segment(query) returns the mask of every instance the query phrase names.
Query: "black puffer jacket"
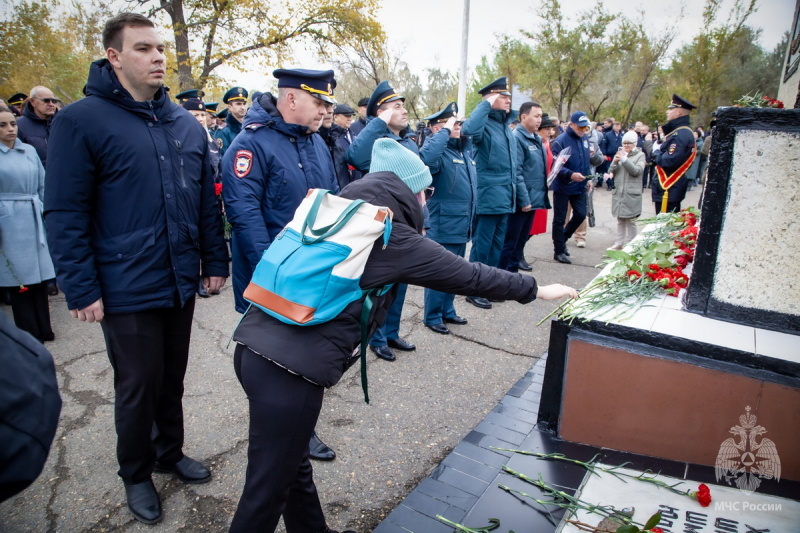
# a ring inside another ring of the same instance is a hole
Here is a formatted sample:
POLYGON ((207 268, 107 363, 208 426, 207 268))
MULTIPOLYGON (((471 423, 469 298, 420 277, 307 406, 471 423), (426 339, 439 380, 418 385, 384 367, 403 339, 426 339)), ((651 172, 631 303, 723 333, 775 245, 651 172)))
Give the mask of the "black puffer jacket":
MULTIPOLYGON (((445 250, 441 245, 420 235, 423 221, 422 209, 412 191, 392 172, 379 172, 369 174, 347 186, 339 195, 349 199, 362 199, 374 205, 388 207, 393 213, 393 225, 389 246, 374 246, 361 279, 361 289, 377 288, 392 283, 414 284, 445 292, 517 301, 527 303, 535 299, 537 292, 536 281, 531 276, 511 273, 468 261, 445 250)), ((321 386, 330 387, 336 384, 344 373, 358 358, 352 355, 360 340, 360 319, 362 300, 351 303, 335 320, 313 326, 296 326, 286 324, 253 307, 246 314, 234 333, 233 339, 281 366, 321 386)), ((396 284, 386 295, 376 298, 370 321, 370 334, 384 321, 397 292, 396 284)))

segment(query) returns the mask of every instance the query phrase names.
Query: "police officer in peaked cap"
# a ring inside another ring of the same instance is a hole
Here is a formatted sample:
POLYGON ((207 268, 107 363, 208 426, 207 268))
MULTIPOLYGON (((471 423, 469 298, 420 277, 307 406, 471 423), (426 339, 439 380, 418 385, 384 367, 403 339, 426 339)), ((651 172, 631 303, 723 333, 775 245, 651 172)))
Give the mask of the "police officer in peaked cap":
POLYGON ((223 95, 223 101, 227 106, 228 113, 225 119, 226 127, 216 131, 214 137, 220 149, 220 155, 222 157, 234 138, 241 132, 244 118, 248 109, 248 92, 245 88, 236 86, 230 89, 223 95))

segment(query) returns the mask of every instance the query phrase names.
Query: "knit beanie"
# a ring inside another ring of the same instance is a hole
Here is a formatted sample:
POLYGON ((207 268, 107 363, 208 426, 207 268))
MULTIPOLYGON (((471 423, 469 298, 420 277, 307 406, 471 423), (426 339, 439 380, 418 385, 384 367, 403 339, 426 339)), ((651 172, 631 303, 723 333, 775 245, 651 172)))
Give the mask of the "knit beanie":
POLYGON ((432 183, 432 177, 428 168, 418 156, 394 140, 387 138, 381 138, 376 140, 373 146, 369 171, 374 172, 390 171, 397 175, 415 194, 421 192, 432 183))
POLYGON ((624 134, 622 141, 623 143, 627 142, 632 143, 635 145, 638 144, 639 139, 638 134, 634 131, 629 131, 624 134))

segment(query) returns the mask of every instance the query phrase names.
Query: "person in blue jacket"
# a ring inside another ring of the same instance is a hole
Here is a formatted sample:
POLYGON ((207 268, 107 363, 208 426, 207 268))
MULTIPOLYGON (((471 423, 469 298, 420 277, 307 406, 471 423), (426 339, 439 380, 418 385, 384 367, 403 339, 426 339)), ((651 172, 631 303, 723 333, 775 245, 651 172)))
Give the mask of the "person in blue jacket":
POLYGON ((223 101, 227 106, 228 112, 225 117, 226 127, 215 131, 215 139, 219 147, 222 158, 235 137, 242 131, 243 126, 243 122, 248 110, 247 101, 248 95, 248 91, 242 87, 233 87, 226 92, 223 97, 223 101))
MULTIPOLYGON (((461 136, 461 123, 457 119, 458 105, 452 101, 437 113, 426 118, 431 132, 420 151, 421 158, 431 171, 434 191, 426 205, 429 211, 429 227, 425 235, 459 257, 464 257, 467 243, 471 238, 477 192, 477 177, 470 138, 461 136)), ((467 319, 459 316, 454 307, 454 294, 424 288, 424 324, 435 333, 450 334, 445 323, 467 325, 467 319)))
POLYGON ((31 97, 26 101, 22 111, 22 116, 18 119, 19 137, 21 141, 34 147, 42 163, 43 167, 47 168, 47 148, 52 121, 58 110, 57 105, 58 101, 51 90, 42 86, 36 86, 31 91, 31 97))
MULTIPOLYGON (((604 156, 606 162, 610 163, 611 159, 615 156, 622 146, 622 138, 624 133, 621 130, 621 123, 618 121, 614 121, 611 130, 604 133, 600 144, 600 148, 604 156)), ((606 181, 607 190, 611 190, 615 187, 613 177, 606 181)))
MULTIPOLYGON (((478 176, 476 219, 470 258, 471 262, 480 262, 493 267, 498 267, 507 229, 508 216, 515 211, 517 182, 516 161, 516 142, 509 126, 512 121, 510 110, 511 95, 506 77, 502 77, 478 91, 483 97, 483 101, 479 103, 462 127, 462 135, 470 136, 475 146, 474 156, 478 176)), ((467 301, 480 308, 488 309, 493 306, 487 298, 469 296, 467 301)))
MULTIPOLYGON (((382 81, 373 92, 367 103, 366 116, 366 125, 353 140, 346 153, 346 161, 363 173, 368 173, 375 141, 381 138, 391 138, 419 157, 419 150, 408 122, 408 113, 404 105, 405 97, 401 95, 386 81, 382 81)), ((414 351, 417 347, 399 336, 400 323, 407 285, 400 284, 397 297, 392 305, 385 321, 376 331, 369 343, 372 351, 380 358, 391 362, 397 359, 391 348, 407 351, 414 351)))
POLYGON ((584 112, 577 111, 572 114, 567 130, 558 136, 551 144, 554 161, 557 161, 558 156, 565 148, 570 148, 570 156, 558 172, 551 186, 553 193, 553 207, 552 238, 554 246, 554 259, 561 263, 571 264, 566 243, 586 217, 587 208, 586 199, 587 190, 591 190, 593 184, 586 178, 591 172, 591 165, 587 133, 591 127, 589 120, 584 112), (565 227, 567 207, 568 203, 572 208, 572 216, 565 227))
POLYGON ((543 113, 540 105, 535 102, 525 102, 520 106, 519 115, 520 124, 514 131, 514 136, 517 142, 517 170, 520 176, 517 186, 517 200, 516 211, 510 215, 504 244, 500 260, 499 268, 518 273, 520 258, 524 258, 524 247, 528 240, 535 211, 539 209, 547 209, 551 207, 548 194, 546 168, 546 156, 541 138, 537 133, 542 120, 543 113))
POLYGON ((48 149, 49 168, 45 180, 45 216, 47 236, 60 285, 72 316, 82 321, 100 322, 114 374, 117 456, 128 504, 135 518, 148 524, 162 518, 161 502, 151 479, 153 470, 173 473, 184 483, 202 483, 211 480, 211 473, 198 461, 183 455, 184 432, 182 400, 197 286, 201 274, 208 289, 219 290, 228 275, 228 261, 209 157, 207 132, 190 113, 171 101, 162 85, 166 70, 165 45, 152 21, 139 14, 123 13, 107 21, 102 34, 106 57, 91 64, 85 98, 64 108, 53 121, 48 149))

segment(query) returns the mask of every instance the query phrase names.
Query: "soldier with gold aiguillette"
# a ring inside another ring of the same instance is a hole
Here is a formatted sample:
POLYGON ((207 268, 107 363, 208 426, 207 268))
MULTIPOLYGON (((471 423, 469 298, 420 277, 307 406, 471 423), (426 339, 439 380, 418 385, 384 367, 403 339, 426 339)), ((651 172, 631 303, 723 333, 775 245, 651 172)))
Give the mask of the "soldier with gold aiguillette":
POLYGON ((689 113, 697 107, 674 93, 666 112, 668 122, 662 127, 665 137, 659 148, 653 151, 653 160, 656 165, 657 179, 652 182, 652 199, 655 204, 656 213, 680 211, 682 202, 686 195, 687 187, 686 172, 691 166, 696 155, 696 145, 694 136, 690 126, 689 113))

